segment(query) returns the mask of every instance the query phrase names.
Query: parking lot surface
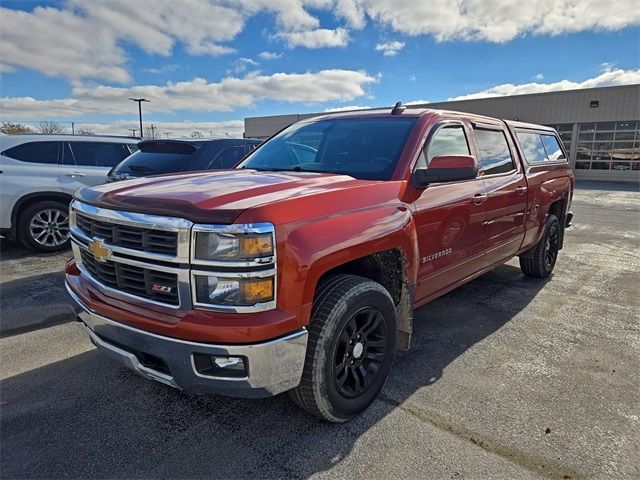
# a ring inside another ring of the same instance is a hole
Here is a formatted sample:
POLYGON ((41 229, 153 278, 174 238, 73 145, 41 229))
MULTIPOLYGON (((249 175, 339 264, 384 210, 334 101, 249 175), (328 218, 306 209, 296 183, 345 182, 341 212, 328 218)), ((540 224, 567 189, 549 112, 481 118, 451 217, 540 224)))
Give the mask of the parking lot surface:
POLYGON ((608 184, 583 184, 574 198, 574 226, 569 230, 554 275, 545 282, 523 277, 515 259, 415 312, 413 349, 399 354, 389 382, 372 408, 359 418, 342 425, 324 424, 295 408, 285 395, 263 400, 243 400, 220 397, 194 397, 136 376, 96 351, 72 317, 63 288, 61 270, 69 254, 35 255, 2 240, 2 264, 0 364, 0 478, 287 478, 298 477, 357 478, 640 478, 640 447, 640 193, 627 186, 608 184))

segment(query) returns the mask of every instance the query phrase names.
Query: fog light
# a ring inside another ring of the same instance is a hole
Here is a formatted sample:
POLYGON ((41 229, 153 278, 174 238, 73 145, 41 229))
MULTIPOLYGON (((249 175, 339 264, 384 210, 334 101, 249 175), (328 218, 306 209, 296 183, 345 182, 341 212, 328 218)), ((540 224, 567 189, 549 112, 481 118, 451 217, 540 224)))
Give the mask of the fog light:
POLYGON ((239 357, 215 355, 210 355, 195 353, 193 355, 193 366, 195 370, 199 375, 209 377, 242 378, 247 377, 247 369, 244 357, 239 357))

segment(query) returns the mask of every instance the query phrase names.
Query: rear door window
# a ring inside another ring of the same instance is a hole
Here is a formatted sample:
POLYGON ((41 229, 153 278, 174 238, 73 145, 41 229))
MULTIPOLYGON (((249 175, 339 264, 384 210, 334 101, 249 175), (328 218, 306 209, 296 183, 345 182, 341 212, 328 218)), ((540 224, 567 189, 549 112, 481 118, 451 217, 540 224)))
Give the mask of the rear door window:
POLYGON ((484 175, 490 175, 509 172, 515 169, 513 161, 505 134, 502 130, 496 130, 474 129, 480 152, 480 166, 484 171, 484 175))
POLYGON ((73 156, 76 165, 81 166, 112 167, 116 165, 129 155, 129 151, 125 149, 123 144, 117 143, 85 142, 69 142, 73 156))
POLYGON ((531 164, 534 163, 538 163, 546 161, 547 156, 546 151, 539 134, 535 133, 517 132, 516 135, 526 161, 531 164))
POLYGON ((516 136, 524 155, 526 161, 530 164, 560 161, 567 160, 555 135, 549 134, 517 131, 516 136))
POLYGON ((567 160, 558 141, 555 135, 547 134, 542 134, 541 136, 546 152, 546 161, 554 161, 567 160))
POLYGON ((29 142, 11 148, 1 153, 10 158, 25 162, 47 164, 58 164, 58 154, 60 142, 29 142))

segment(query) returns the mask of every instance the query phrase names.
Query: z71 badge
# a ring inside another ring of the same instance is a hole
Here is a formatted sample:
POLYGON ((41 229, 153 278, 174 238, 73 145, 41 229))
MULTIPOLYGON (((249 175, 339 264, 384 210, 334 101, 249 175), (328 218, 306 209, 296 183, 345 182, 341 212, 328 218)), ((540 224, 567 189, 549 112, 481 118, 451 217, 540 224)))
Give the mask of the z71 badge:
POLYGON ((166 294, 171 293, 172 289, 172 287, 158 284, 152 284, 151 286, 151 290, 155 292, 168 293, 166 294))
POLYGON ((443 250, 430 255, 426 256, 422 258, 422 263, 425 263, 444 256, 448 255, 452 253, 452 248, 448 248, 448 249, 443 250))

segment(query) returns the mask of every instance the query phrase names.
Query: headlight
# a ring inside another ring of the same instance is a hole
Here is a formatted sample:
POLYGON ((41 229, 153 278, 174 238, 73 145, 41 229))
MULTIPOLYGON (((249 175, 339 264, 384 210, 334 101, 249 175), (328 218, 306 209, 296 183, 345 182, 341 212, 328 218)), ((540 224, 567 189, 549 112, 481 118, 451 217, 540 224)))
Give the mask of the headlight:
POLYGON ((257 224, 253 225, 207 226, 198 225, 194 227, 194 260, 219 262, 244 261, 258 259, 270 260, 274 255, 274 230, 272 224, 257 224))
POLYGON ((227 277, 214 275, 205 275, 199 274, 204 272, 200 272, 194 275, 195 279, 195 299, 197 304, 204 305, 227 307, 234 307, 253 306, 257 304, 265 304, 274 300, 275 275, 264 277, 250 277, 236 278, 231 276, 227 277))
POLYGON ((193 302, 194 306, 206 309, 246 313, 276 308, 276 247, 274 226, 269 223, 253 224, 211 225, 194 225, 192 230, 191 249, 191 262, 193 266, 191 270, 193 302))

